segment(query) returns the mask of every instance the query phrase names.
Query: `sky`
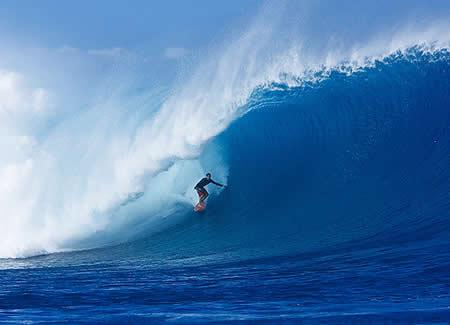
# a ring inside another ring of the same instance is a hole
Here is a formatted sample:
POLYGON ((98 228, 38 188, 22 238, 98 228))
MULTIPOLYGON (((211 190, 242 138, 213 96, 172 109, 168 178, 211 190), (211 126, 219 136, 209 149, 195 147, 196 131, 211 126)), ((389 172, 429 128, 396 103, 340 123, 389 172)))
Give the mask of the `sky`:
MULTIPOLYGON (((98 91, 97 87, 120 88, 116 85, 111 86, 106 79, 119 79, 118 83, 125 83, 127 76, 137 84, 139 78, 152 78, 153 82, 170 83, 179 72, 179 67, 195 57, 199 56, 215 42, 219 42, 223 37, 244 26, 262 4, 262 0, 228 1, 189 0, 183 1, 170 0, 164 1, 126 0, 76 0, 61 1, 55 0, 2 0, 0 7, 0 75, 15 76, 14 87, 20 82, 36 88, 52 89, 60 98, 64 98, 64 106, 79 105, 80 93, 85 98, 91 98, 98 91)), ((5 94, 14 93, 9 87, 5 94)), ((2 83, 10 85, 10 79, 2 83)))
MULTIPOLYGON (((166 59, 178 59, 188 54, 208 47, 215 42, 220 43, 224 35, 244 29, 257 14, 266 1, 260 0, 237 0, 219 1, 197 0, 175 0, 157 1, 135 0, 131 1, 119 0, 83 0, 73 1, 43 0, 39 1, 25 0, 2 0, 0 4, 0 41, 8 40, 23 49, 36 47, 54 49, 62 49, 76 48, 93 54, 114 57, 126 51, 138 51, 154 58, 159 56, 166 59)), ((385 25, 392 26, 405 19, 406 14, 411 22, 422 21, 440 16, 447 18, 450 14, 450 2, 446 0, 419 1, 415 0, 378 1, 322 0, 300 0, 289 2, 293 5, 287 19, 302 19, 310 26, 308 34, 319 39, 324 31, 334 28, 341 38, 357 38, 365 35, 373 28, 385 25), (305 10, 315 11, 314 15, 305 14, 305 10)), ((276 10, 289 1, 272 1, 272 7, 276 10)))
POLYGON ((91 1, 87 0, 69 1, 45 0, 39 1, 23 0, 15 1, 5 0, 0 2, 0 36, 8 38, 12 38, 23 45, 54 48, 69 47, 84 49, 112 49, 116 48, 141 49, 151 52, 158 52, 174 57, 183 53, 182 49, 197 49, 205 46, 221 33, 226 32, 228 27, 244 21, 246 16, 254 12, 255 8, 260 6, 261 1, 253 0, 209 1, 205 0, 187 1, 151 1, 139 0, 129 1, 117 0, 113 1, 103 0, 91 1))

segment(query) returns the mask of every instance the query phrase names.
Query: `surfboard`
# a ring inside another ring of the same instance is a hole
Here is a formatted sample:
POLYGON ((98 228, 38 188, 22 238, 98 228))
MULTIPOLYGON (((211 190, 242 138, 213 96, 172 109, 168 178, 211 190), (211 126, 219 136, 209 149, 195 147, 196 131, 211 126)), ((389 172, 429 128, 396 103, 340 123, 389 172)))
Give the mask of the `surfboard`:
POLYGON ((194 210, 196 212, 203 212, 206 208, 206 203, 204 202, 199 202, 195 205, 194 210))

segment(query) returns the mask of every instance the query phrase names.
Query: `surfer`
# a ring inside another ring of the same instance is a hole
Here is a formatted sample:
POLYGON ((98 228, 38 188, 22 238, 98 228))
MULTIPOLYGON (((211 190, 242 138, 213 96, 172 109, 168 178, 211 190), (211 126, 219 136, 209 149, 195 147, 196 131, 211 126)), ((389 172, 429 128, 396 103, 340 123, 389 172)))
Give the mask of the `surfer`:
POLYGON ((197 192, 199 196, 199 203, 205 201, 209 194, 204 187, 209 184, 212 183, 218 186, 223 187, 225 186, 211 179, 211 174, 207 172, 206 177, 205 177, 200 180, 195 186, 194 188, 197 192))

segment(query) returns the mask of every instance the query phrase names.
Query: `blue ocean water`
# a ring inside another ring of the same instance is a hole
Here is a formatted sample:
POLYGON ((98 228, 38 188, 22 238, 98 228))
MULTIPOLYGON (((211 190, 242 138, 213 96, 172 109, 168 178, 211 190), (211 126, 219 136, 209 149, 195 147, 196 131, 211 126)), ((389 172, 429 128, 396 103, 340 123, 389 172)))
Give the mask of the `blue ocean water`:
MULTIPOLYGON (((322 78, 295 86, 279 83, 264 85, 254 90, 246 108, 247 113, 236 120, 206 146, 202 158, 207 159, 219 148, 229 169, 228 189, 209 199, 207 211, 199 215, 182 205, 173 211, 169 218, 180 218, 155 234, 143 232, 130 239, 113 246, 0 261, 0 320, 4 322, 105 323, 210 322, 245 321, 342 324, 351 323, 450 323, 450 55, 447 50, 425 51, 416 48, 402 53, 394 54, 352 73, 335 69, 322 78)), ((147 194, 132 196, 137 202, 147 194)))

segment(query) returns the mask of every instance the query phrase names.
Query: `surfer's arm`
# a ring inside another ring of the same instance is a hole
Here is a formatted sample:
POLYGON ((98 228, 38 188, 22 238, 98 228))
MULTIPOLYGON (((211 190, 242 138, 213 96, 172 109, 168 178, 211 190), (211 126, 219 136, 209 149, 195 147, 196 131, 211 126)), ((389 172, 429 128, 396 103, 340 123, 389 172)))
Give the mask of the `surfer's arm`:
POLYGON ((211 183, 212 183, 218 186, 223 187, 224 187, 224 185, 216 182, 212 180, 211 179, 211 183))

